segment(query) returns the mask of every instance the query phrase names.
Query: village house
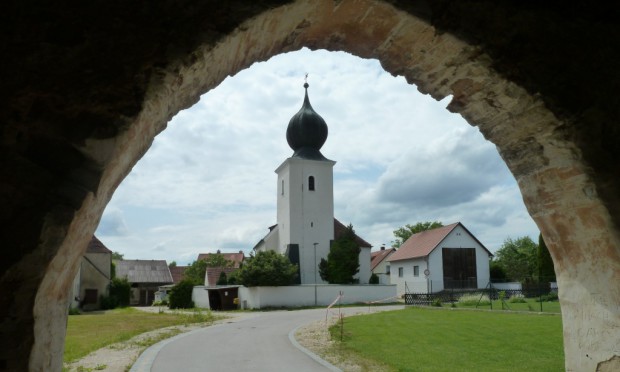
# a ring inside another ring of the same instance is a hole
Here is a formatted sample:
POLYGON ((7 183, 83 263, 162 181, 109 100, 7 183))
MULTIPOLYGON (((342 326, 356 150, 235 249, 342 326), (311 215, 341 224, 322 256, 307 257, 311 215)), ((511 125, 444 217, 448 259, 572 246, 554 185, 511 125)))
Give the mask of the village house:
POLYGON ((168 266, 165 260, 121 260, 116 262, 116 276, 120 278, 126 278, 131 285, 130 305, 135 306, 150 306, 155 299, 155 294, 161 286, 173 283, 173 279, 168 266))
POLYGON ((76 275, 73 282, 71 300, 71 307, 86 310, 98 310, 100 305, 99 301, 101 296, 108 294, 108 288, 111 278, 111 265, 112 261, 111 257, 112 253, 99 239, 93 236, 87 247, 86 251, 82 259, 76 275))
POLYGON ((473 289, 486 287, 490 282, 489 265, 492 254, 462 223, 458 222, 449 225, 421 232, 413 235, 402 244, 387 260, 390 266, 390 276, 391 284, 396 284, 398 294, 411 293, 430 293, 450 289, 473 289))
POLYGON ((390 279, 390 265, 387 259, 397 250, 394 248, 387 249, 382 245, 379 251, 371 252, 371 259, 370 268, 372 273, 376 275, 379 279, 379 284, 391 284, 390 279))

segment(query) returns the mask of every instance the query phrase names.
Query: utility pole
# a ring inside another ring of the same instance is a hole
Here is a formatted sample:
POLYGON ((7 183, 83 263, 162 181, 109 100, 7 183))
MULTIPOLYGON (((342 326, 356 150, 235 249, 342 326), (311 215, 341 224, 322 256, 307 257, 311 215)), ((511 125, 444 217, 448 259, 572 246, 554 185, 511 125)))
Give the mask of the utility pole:
POLYGON ((314 244, 313 242, 314 250, 314 276, 315 296, 315 306, 319 305, 318 304, 317 295, 317 273, 318 269, 317 262, 317 255, 316 257, 317 250, 317 245, 320 243, 315 242, 314 244))

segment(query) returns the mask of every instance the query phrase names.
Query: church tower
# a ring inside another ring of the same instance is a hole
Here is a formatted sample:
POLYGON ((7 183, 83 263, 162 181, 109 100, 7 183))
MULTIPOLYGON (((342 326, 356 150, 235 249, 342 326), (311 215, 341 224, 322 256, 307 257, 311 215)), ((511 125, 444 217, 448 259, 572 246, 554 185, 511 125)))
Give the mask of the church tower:
POLYGON ((334 239, 333 167, 336 162, 325 158, 320 151, 327 138, 328 130, 326 122, 311 106, 308 96, 308 85, 304 83, 305 97, 302 107, 290 120, 286 134, 287 141, 294 153, 276 169, 278 188, 277 203, 278 251, 288 256, 291 261, 299 265, 299 284, 323 283, 318 272, 318 264, 322 258, 327 258, 331 241, 334 239))

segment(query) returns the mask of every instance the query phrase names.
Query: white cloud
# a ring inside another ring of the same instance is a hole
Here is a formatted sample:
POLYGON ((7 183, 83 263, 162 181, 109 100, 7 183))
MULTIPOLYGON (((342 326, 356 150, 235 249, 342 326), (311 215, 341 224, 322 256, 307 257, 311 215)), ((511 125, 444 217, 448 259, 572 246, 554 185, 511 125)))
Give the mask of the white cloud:
POLYGON ((276 220, 276 177, 273 172, 292 152, 286 142, 286 128, 290 119, 300 108, 303 100, 303 76, 309 72, 309 95, 312 106, 328 122, 329 138, 321 151, 326 157, 337 161, 334 171, 335 215, 344 223, 352 223, 359 234, 376 247, 393 239, 392 231, 403 224, 437 219, 445 223, 461 221, 493 251, 507 237, 536 236, 538 231, 526 212, 515 182, 493 145, 484 140, 478 130, 445 109, 449 99, 439 102, 420 94, 401 77, 393 77, 384 72, 377 61, 360 59, 347 54, 304 50, 277 56, 228 78, 215 89, 205 94, 195 106, 176 115, 117 190, 102 219, 97 235, 110 249, 124 253, 127 258, 176 260, 180 264, 192 262, 198 254, 218 250, 233 252, 242 249, 248 252, 276 220))

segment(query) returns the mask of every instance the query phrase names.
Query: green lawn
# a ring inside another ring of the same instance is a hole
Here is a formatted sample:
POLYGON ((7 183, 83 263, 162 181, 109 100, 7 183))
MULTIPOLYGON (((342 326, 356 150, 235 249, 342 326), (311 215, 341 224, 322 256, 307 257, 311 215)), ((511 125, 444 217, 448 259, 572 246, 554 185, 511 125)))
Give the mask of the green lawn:
MULTIPOLYGON (((408 307, 406 309, 345 318, 343 347, 365 357, 382 363, 397 371, 564 371, 564 361, 561 317, 557 315, 547 315, 444 309, 431 309, 408 307)), ((340 339, 340 331, 337 325, 331 328, 333 339, 340 339)))
POLYGON ((170 326, 204 322, 212 322, 214 318, 209 311, 197 312, 192 314, 156 313, 149 313, 129 308, 98 312, 96 313, 69 316, 65 343, 64 362, 69 362, 79 359, 93 351, 111 344, 127 340, 139 334, 153 330, 170 326))

